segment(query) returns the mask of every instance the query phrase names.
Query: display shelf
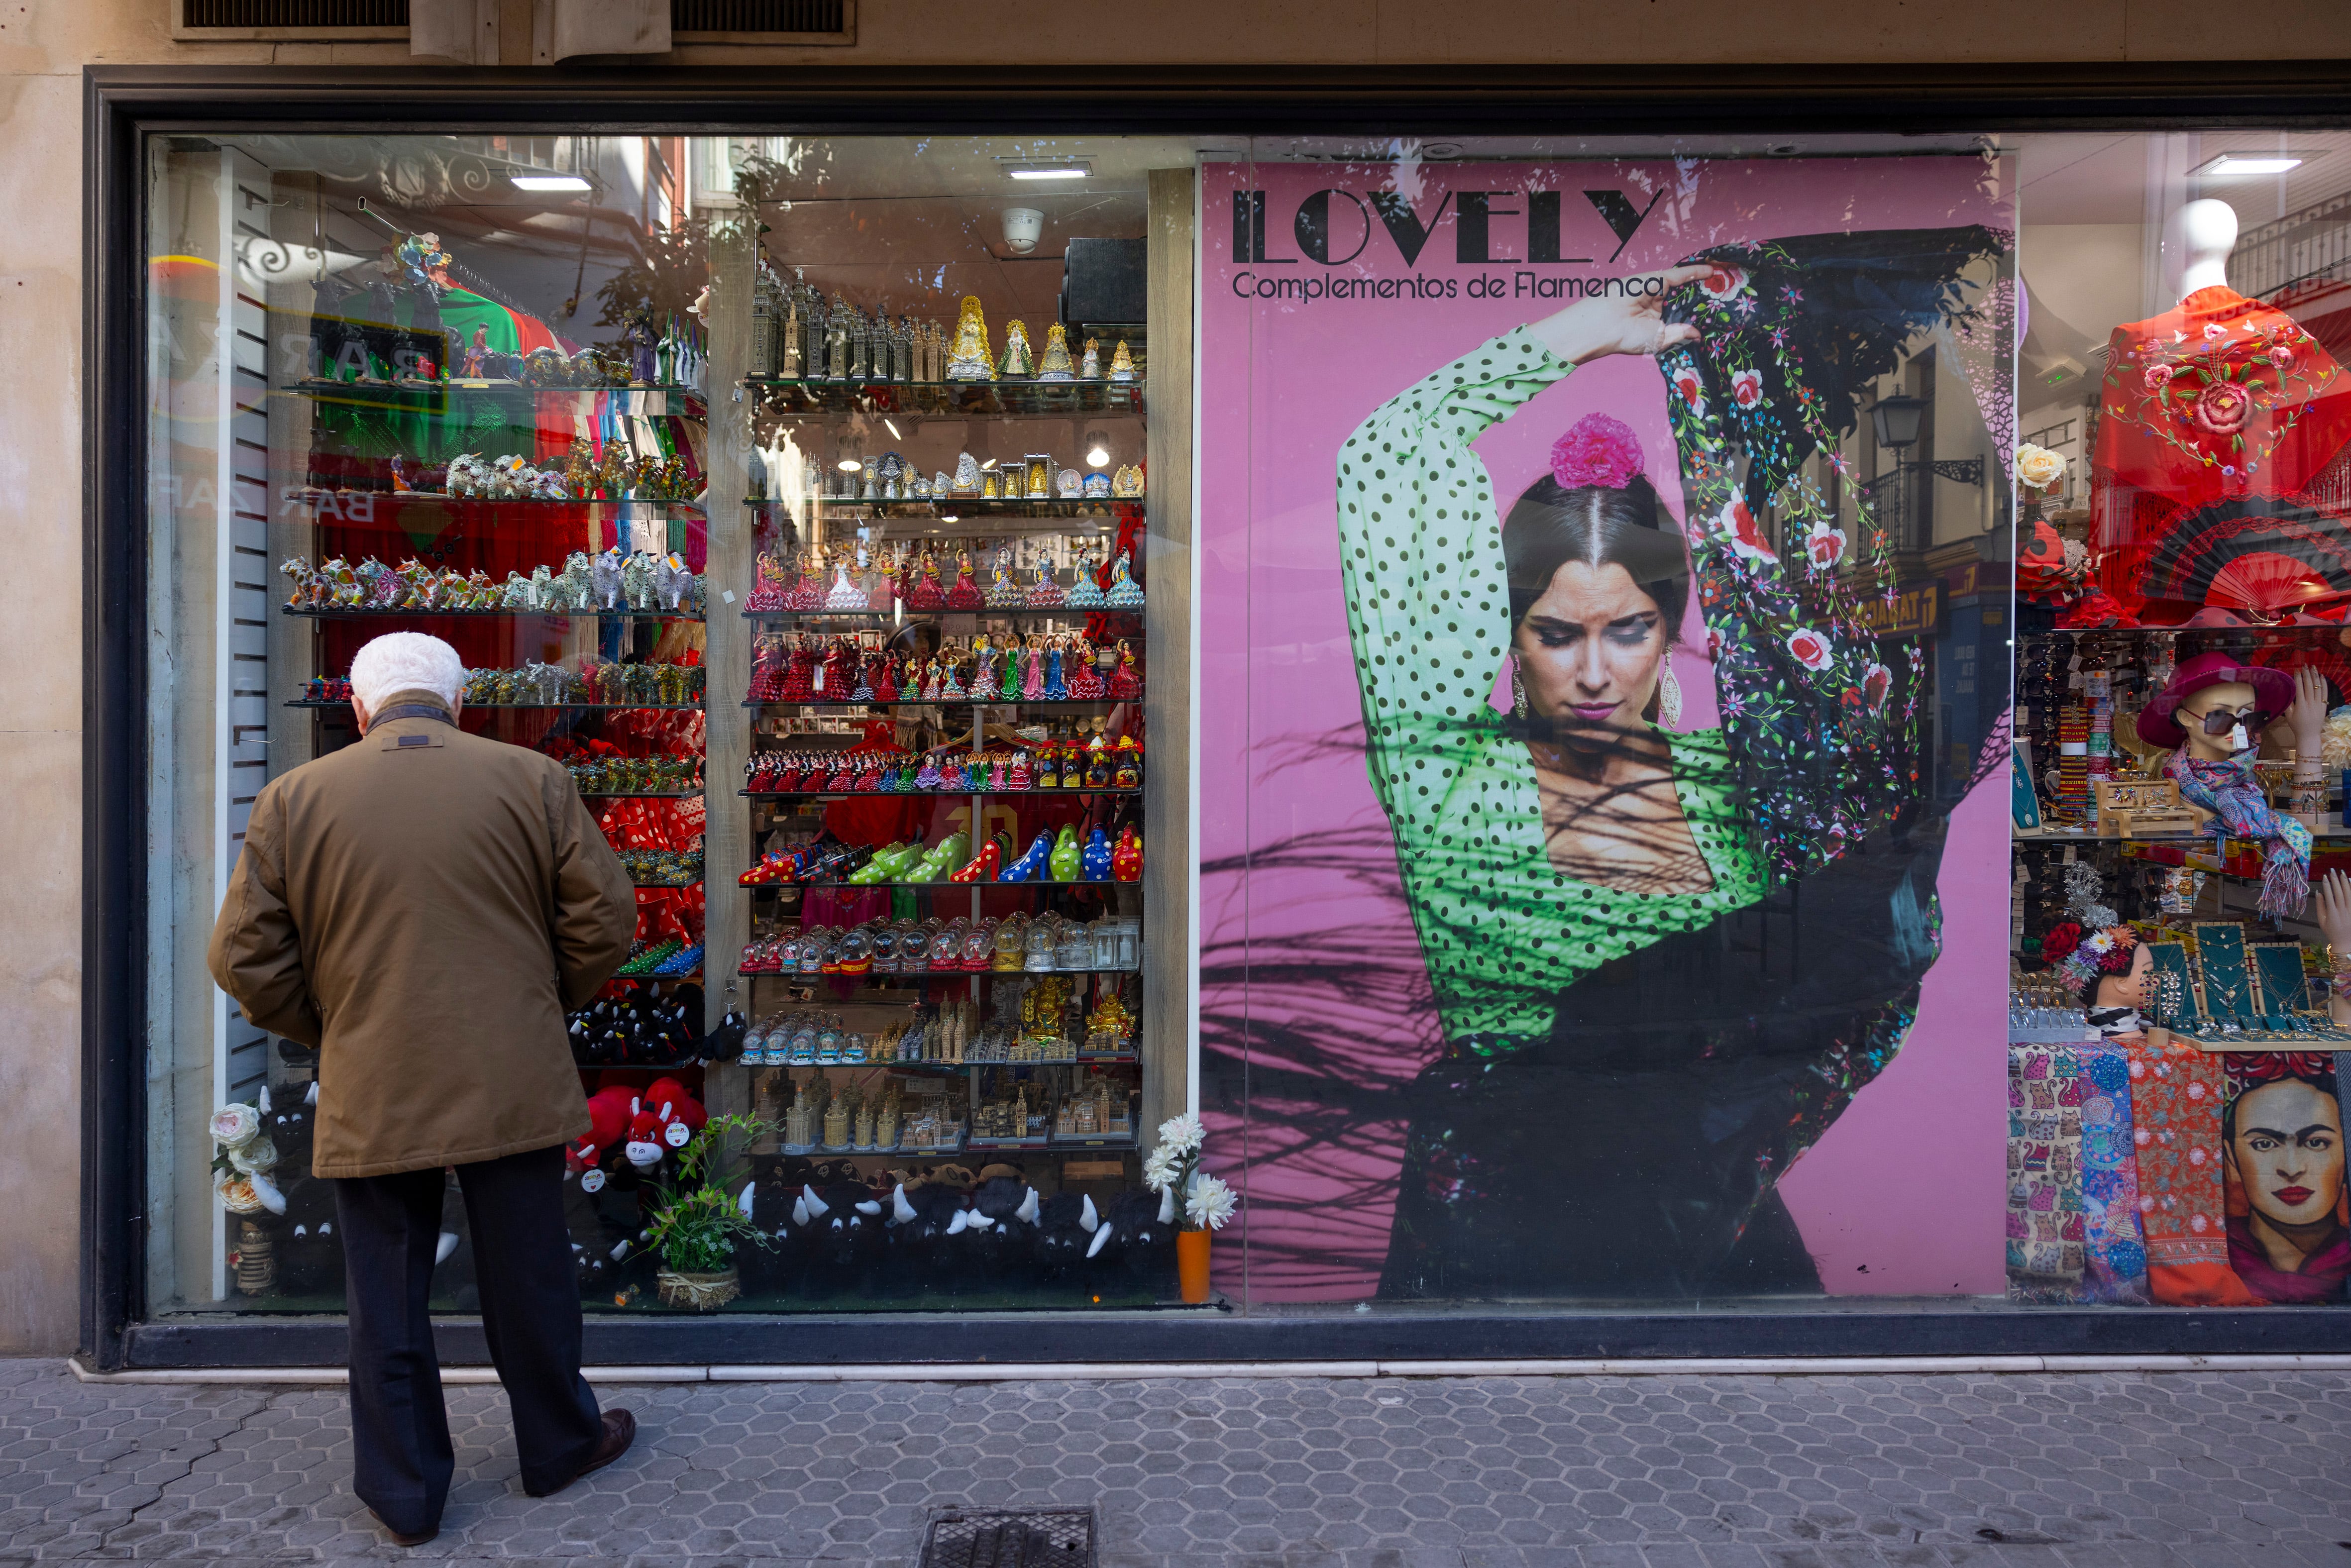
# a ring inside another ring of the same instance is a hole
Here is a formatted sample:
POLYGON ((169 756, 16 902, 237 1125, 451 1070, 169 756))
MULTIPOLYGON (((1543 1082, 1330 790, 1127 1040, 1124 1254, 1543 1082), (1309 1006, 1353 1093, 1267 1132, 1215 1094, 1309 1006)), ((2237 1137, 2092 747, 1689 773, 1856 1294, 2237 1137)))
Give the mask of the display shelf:
POLYGON ((700 788, 680 789, 634 790, 590 789, 582 789, 579 791, 584 799, 687 799, 700 796, 707 792, 700 788))
POLYGON ((706 1061, 698 1054, 689 1054, 664 1061, 643 1062, 634 1061, 598 1061, 584 1057, 575 1051, 572 1058, 575 1067, 584 1071, 636 1071, 661 1072, 674 1071, 705 1065, 706 1061))
POLYGON ((797 970, 736 970, 735 976, 744 979, 769 978, 819 980, 852 979, 872 983, 904 982, 928 984, 935 981, 995 977, 1023 977, 1045 975, 1139 975, 1140 966, 1100 967, 1058 967, 1049 970, 904 970, 883 973, 872 972, 852 976, 819 972, 811 975, 797 970))
POLYGON ((311 608, 282 605, 279 612, 287 617, 329 620, 386 620, 399 618, 499 619, 590 619, 701 622, 703 614, 683 611, 604 610, 572 611, 569 610, 338 607, 311 608))
POLYGON ((1072 789, 989 789, 880 790, 814 790, 772 791, 744 789, 737 793, 749 799, 883 800, 917 798, 966 799, 977 796, 994 798, 1073 798, 1090 795, 1139 796, 1144 791, 1139 787, 1128 788, 1087 786, 1072 789))
MULTIPOLYGON (((2039 829, 2011 829, 2012 841, 2021 844, 2052 843, 2128 845, 2148 843, 2199 843, 2218 848, 2224 843, 2251 851, 2259 841, 2233 837, 2224 838, 2200 833, 2137 834, 2127 836, 2105 835, 2085 825, 2080 831, 2045 826, 2039 829)), ((2351 838, 2351 827, 2345 826, 2341 813, 2328 813, 2318 826, 2310 830, 2315 839, 2351 838)))
POLYGON ((452 393, 520 399, 568 399, 575 409, 591 411, 601 399, 611 413, 647 415, 693 413, 688 407, 668 408, 672 398, 683 404, 705 402, 700 389, 678 384, 639 384, 611 387, 544 387, 517 381, 455 378, 429 383, 305 380, 279 387, 281 392, 318 401, 416 412, 434 412, 444 406, 452 393))
MULTIPOLYGON (((674 705, 656 704, 600 704, 596 703, 547 704, 504 704, 467 702, 463 705, 463 712, 559 713, 576 711, 637 711, 698 712, 704 708, 701 703, 674 705)), ((348 708, 350 705, 349 699, 289 699, 281 706, 287 707, 321 709, 348 708)))
POLYGON ((2054 627, 2019 631, 2020 640, 2058 636, 2150 636, 2158 634, 2211 634, 2252 633, 2266 634, 2278 632, 2343 632, 2351 622, 2311 617, 2268 622, 2242 620, 2231 624, 2176 625, 2153 625, 2121 627, 2054 627))
MULTIPOLYGON (((1142 616, 1144 606, 1053 607, 1050 608, 946 607, 926 610, 913 610, 902 604, 894 610, 743 610, 741 615, 744 620, 768 622, 787 622, 827 619, 887 619, 902 616, 910 621, 964 615, 982 619, 1025 622, 1081 622, 1094 614, 1142 616)), ((1138 640, 1138 632, 1123 632, 1129 641, 1138 640)))
POLYGON ((852 888, 865 890, 973 888, 1070 889, 1083 888, 1141 887, 1141 881, 1121 882, 1116 880, 1064 882, 1041 879, 1019 882, 999 882, 991 878, 984 881, 960 882, 946 880, 919 882, 890 881, 858 883, 833 880, 737 883, 746 891, 755 892, 789 888, 852 888))
POLYGON ((958 696, 954 698, 869 700, 862 702, 820 702, 802 699, 744 700, 740 706, 747 708, 811 708, 830 711, 868 708, 927 707, 972 706, 1071 708, 1113 706, 1142 700, 1140 694, 1133 697, 1078 699, 1042 699, 958 696))
POLYGON ((698 965, 690 970, 674 973, 657 973, 650 971, 632 973, 615 972, 606 983, 644 981, 680 983, 699 982, 704 973, 702 967, 698 965))
POLYGON ((927 499, 874 499, 823 497, 805 497, 798 504, 780 498, 746 498, 746 507, 782 507, 815 505, 830 515, 871 510, 883 519, 933 519, 960 522, 969 516, 1018 519, 1024 517, 1047 519, 1091 517, 1102 508, 1116 505, 1141 506, 1144 498, 1114 497, 986 498, 953 497, 927 499), (953 518, 942 517, 945 511, 958 514, 953 518))
MULTIPOLYGON (((632 877, 631 885, 642 889, 676 891, 701 886, 706 879, 701 875, 684 881, 640 881, 632 877)), ((616 975, 615 978, 672 978, 679 977, 665 977, 648 975, 623 977, 616 975)))
POLYGON ((520 507, 537 508, 589 507, 680 510, 700 515, 706 509, 704 503, 687 498, 457 496, 449 493, 411 490, 384 491, 300 486, 285 490, 283 498, 289 503, 315 507, 328 503, 339 509, 379 503, 427 503, 451 508, 465 507, 520 507))
POLYGON ((1146 382, 1071 381, 1067 382, 1007 381, 931 382, 852 381, 755 376, 743 378, 744 389, 758 395, 766 412, 789 413, 909 413, 1067 416, 1073 413, 1144 414, 1146 382))

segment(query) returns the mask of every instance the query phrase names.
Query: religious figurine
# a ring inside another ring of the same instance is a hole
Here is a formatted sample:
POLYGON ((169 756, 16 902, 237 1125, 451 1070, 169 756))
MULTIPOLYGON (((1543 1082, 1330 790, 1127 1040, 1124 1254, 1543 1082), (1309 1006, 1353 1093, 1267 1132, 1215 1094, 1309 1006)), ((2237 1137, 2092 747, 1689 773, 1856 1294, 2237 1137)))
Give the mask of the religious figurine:
POLYGON ((1141 498, 1144 494, 1144 476, 1143 469, 1138 465, 1122 465, 1113 476, 1111 487, 1113 497, 1126 499, 1141 498))
POLYGON ((1065 328, 1059 322, 1049 324, 1045 350, 1035 373, 1037 381, 1067 382, 1075 379, 1070 358, 1065 328))
POLYGON ((984 475, 977 459, 967 450, 958 455, 953 485, 954 491, 960 495, 976 496, 981 493, 984 484, 984 475))
POLYGON ((1131 382, 1139 379, 1127 342, 1123 337, 1116 346, 1107 377, 1112 382, 1131 382))
POLYGON ((1077 469, 1071 468, 1061 468, 1055 476, 1056 491, 1059 498, 1074 500, 1081 497, 1082 477, 1077 469))
POLYGON ((1003 378, 1031 378, 1035 370, 1031 350, 1027 338, 1025 324, 1018 318, 1008 322, 1006 346, 998 369, 998 375, 1003 378))
POLYGON ((946 363, 944 380, 950 382, 977 382, 994 381, 996 373, 991 361, 988 336, 980 302, 975 296, 967 296, 962 298, 955 340, 946 363))
POLYGON ((1098 339, 1089 335, 1085 341, 1079 373, 1080 380, 1100 380, 1102 376, 1098 339))

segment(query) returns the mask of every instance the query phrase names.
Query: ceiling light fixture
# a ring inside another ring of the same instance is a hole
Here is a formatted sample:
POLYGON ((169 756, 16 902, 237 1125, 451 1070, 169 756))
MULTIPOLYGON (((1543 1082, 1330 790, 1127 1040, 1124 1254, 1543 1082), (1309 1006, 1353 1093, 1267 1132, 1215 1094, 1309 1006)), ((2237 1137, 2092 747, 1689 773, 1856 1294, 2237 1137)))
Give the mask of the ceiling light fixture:
POLYGON ((853 473, 862 471, 862 464, 855 458, 844 457, 839 461, 837 466, 841 472, 853 473))
POLYGON ((586 193, 592 188, 590 183, 580 175, 570 173, 517 174, 509 175, 510 182, 517 189, 537 192, 586 193))
POLYGON ((1007 166, 1004 172, 1012 179, 1029 181, 1051 181, 1082 179, 1090 176, 1092 171, 1090 162, 1078 162, 1018 164, 1007 166))
POLYGON ((2209 177, 2254 176, 2283 173, 2300 166, 2306 160, 2303 154, 2287 152, 2267 153, 2240 152, 2221 153, 2191 170, 2190 173, 2209 177))
POLYGON ((1086 431, 1084 441, 1086 464, 1092 468, 1100 469, 1109 465, 1110 456, 1107 434, 1099 429, 1086 431))

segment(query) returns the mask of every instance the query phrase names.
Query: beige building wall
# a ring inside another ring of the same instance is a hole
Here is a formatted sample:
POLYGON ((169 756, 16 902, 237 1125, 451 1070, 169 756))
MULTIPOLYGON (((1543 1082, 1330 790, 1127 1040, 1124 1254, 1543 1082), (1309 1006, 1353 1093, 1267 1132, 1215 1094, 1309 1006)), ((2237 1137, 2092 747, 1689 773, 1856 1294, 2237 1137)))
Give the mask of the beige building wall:
MULTIPOLYGON (((0 863, 7 872, 0 925, 0 1104, 8 1108, 11 1202, 0 1208, 0 1353, 66 1352, 76 1339, 79 1007, 81 100, 84 67, 145 63, 318 65, 407 63, 404 44, 174 43, 169 0, 26 0, 0 10, 0 529, 6 535, 11 669, 0 685, 0 770, 11 809, 0 814, 0 863)), ((1202 0, 1117 6, 1046 0, 944 5, 935 0, 860 0, 854 45, 792 51, 686 48, 668 64, 987 66, 1015 114, 1023 82, 1045 79, 1044 59, 1103 61, 1068 69, 1114 82, 1122 65, 1713 65, 1728 63, 2119 62, 2234 58, 2264 63, 2351 58, 2351 6, 2339 0, 2290 0, 2231 13, 2225 28, 2189 0, 1617 0, 1612 4, 1476 0, 1202 0)), ((505 0, 505 37, 528 37, 528 0, 505 0)))

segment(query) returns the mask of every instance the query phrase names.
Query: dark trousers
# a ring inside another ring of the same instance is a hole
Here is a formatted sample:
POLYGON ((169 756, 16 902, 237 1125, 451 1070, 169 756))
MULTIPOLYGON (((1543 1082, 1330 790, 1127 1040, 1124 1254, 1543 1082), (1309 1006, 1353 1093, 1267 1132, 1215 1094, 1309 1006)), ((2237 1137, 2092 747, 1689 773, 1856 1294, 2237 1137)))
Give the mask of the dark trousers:
MULTIPOLYGON (((391 1529, 407 1535, 437 1529, 455 1468, 428 1306, 444 1189, 444 1170, 434 1169, 335 1181, 346 1262, 355 1491, 391 1529)), ((467 1211, 487 1347, 509 1401, 525 1490, 538 1496, 574 1478, 601 1436, 600 1406, 580 1373, 582 1326, 577 1270, 562 1209, 562 1150, 551 1147, 455 1167, 467 1211)))

